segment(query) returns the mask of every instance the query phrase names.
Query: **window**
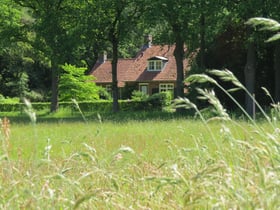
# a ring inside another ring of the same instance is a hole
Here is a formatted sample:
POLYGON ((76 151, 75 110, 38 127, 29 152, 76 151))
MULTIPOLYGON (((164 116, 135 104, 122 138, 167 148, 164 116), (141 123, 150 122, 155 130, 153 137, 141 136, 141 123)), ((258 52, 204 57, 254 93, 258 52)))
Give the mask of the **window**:
POLYGON ((156 70, 161 70, 162 68, 162 61, 160 60, 156 60, 158 61, 155 61, 156 70))
POLYGON ((144 83, 140 84, 139 85, 139 91, 140 91, 145 94, 148 94, 148 84, 144 83))
POLYGON ((159 92, 164 92, 171 91, 173 93, 174 88, 174 84, 170 83, 166 84, 160 84, 159 87, 159 92))
POLYGON ((148 63, 148 70, 151 71, 159 71, 161 70, 163 65, 162 64, 162 60, 149 60, 148 63))
POLYGON ((111 94, 112 94, 112 86, 110 85, 106 85, 106 88, 105 88, 108 93, 111 94))
POLYGON ((164 57, 160 56, 153 56, 155 57, 150 57, 152 58, 148 59, 148 71, 161 71, 164 67, 165 65, 168 61, 168 59, 164 57))

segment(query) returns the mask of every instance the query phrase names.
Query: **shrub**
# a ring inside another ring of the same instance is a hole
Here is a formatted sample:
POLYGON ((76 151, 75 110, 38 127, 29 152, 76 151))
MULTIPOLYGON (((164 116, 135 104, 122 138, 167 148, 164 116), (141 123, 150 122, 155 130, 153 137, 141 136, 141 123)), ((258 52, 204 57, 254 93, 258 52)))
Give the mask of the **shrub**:
POLYGON ((69 101, 74 98, 78 100, 95 100, 99 99, 99 88, 93 81, 96 79, 91 75, 85 75, 86 68, 79 68, 75 66, 67 64, 61 67, 63 68, 64 72, 61 76, 60 81, 59 87, 60 95, 60 99, 65 101, 69 101))
MULTIPOLYGON (((112 109, 112 101, 106 100, 100 100, 98 101, 78 101, 77 104, 76 104, 72 102, 60 102, 59 105, 59 109, 69 109, 73 111, 71 112, 78 112, 80 108, 81 112, 94 113, 99 113, 110 112, 112 109)), ((135 111, 146 110, 150 108, 148 103, 144 101, 129 101, 125 100, 125 101, 120 100, 119 103, 120 103, 120 107, 122 111, 135 111)), ((24 103, 20 103, 18 101, 14 102, 10 102, 8 103, 0 102, 0 112, 21 112, 23 111, 25 106, 24 103)), ((50 106, 50 102, 34 102, 33 101, 32 106, 36 111, 47 110, 48 110, 50 106)))
POLYGON ((158 93, 154 94, 151 96, 146 100, 148 103, 149 104, 154 108, 164 108, 162 107, 167 106, 171 104, 172 98, 172 93, 170 92, 160 92, 162 93, 158 93))
POLYGON ((135 90, 132 92, 132 96, 131 96, 133 101, 144 101, 148 99, 148 95, 142 92, 142 91, 135 90))
POLYGON ((120 107, 121 111, 137 111, 146 110, 150 109, 149 104, 145 101, 120 101, 120 107))
POLYGON ((103 87, 99 87, 98 93, 100 97, 100 99, 109 100, 113 99, 112 98, 111 94, 104 88, 103 87))

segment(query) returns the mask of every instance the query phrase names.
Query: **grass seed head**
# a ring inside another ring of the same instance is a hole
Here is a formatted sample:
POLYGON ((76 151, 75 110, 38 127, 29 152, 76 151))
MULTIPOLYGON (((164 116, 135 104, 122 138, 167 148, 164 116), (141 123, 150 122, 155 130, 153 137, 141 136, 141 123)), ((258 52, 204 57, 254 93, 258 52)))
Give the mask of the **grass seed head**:
POLYGON ((1 126, 3 133, 4 136, 7 141, 10 137, 10 131, 11 133, 10 126, 10 122, 8 118, 4 117, 3 120, 0 121, 1 126))
POLYGON ((36 122, 36 114, 32 107, 32 105, 30 101, 25 98, 23 100, 26 107, 24 110, 29 117, 31 121, 31 122, 35 124, 36 122))
POLYGON ((204 83, 208 82, 214 84, 218 83, 212 78, 205 74, 194 74, 192 75, 191 75, 188 77, 187 78, 185 81, 188 82, 193 83, 197 82, 195 83, 204 83))
POLYGON ((241 89, 245 89, 245 88, 242 84, 235 76, 232 72, 226 69, 224 70, 217 70, 213 69, 215 70, 210 70, 208 71, 209 73, 218 77, 223 81, 226 81, 231 82, 236 86, 241 89))

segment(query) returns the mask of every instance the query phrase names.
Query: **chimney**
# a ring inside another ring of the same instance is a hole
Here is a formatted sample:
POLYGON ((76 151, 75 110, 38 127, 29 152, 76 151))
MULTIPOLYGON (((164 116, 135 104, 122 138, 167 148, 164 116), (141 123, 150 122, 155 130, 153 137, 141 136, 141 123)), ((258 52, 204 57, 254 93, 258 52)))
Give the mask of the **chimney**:
POLYGON ((145 35, 144 38, 144 46, 143 47, 144 49, 149 48, 152 46, 152 35, 145 35))
POLYGON ((100 55, 98 59, 98 62, 101 63, 105 63, 105 62, 107 59, 107 54, 105 50, 103 53, 103 54, 100 55))

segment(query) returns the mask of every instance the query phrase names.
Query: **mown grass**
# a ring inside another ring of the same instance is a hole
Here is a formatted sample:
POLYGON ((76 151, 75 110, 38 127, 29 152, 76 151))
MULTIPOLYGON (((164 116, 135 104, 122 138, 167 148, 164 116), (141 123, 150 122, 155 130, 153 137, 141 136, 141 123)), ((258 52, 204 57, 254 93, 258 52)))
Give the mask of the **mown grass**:
POLYGON ((49 123, 13 123, 9 125, 2 122, 1 140, 2 144, 0 166, 1 164, 0 209, 214 209, 276 209, 280 207, 279 156, 279 133, 277 128, 273 129, 266 123, 258 123, 264 132, 260 134, 255 127, 245 122, 225 122, 215 121, 205 124, 197 120, 171 118, 170 120, 152 119, 153 120, 102 121, 76 122, 60 121, 49 123))

